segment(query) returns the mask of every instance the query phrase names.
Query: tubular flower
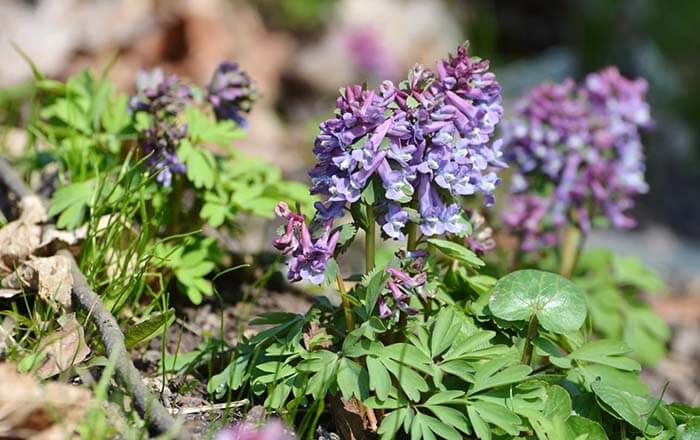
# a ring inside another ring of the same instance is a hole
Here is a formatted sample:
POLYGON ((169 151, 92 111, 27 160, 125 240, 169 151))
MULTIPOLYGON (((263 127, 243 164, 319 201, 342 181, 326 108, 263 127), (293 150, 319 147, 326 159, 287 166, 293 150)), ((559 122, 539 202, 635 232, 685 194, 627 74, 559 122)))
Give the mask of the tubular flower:
POLYGON ((315 284, 321 284, 324 279, 325 270, 329 260, 333 257, 340 233, 332 230, 332 218, 324 221, 322 233, 314 238, 302 215, 292 212, 286 203, 280 201, 275 211, 278 216, 287 220, 287 224, 280 236, 274 240, 273 245, 276 249, 280 250, 283 255, 291 257, 289 264, 288 277, 290 281, 299 281, 303 279, 315 284))
POLYGON ((486 252, 495 248, 496 244, 495 240, 493 237, 493 230, 487 223, 485 218, 478 211, 474 210, 469 213, 469 221, 471 224, 473 229, 473 233, 466 237, 466 241, 467 247, 473 251, 478 255, 482 255, 486 252))
POLYGON ((646 84, 644 80, 627 80, 613 67, 588 75, 584 84, 578 87, 570 79, 561 84, 544 84, 535 88, 516 106, 514 119, 504 124, 508 159, 517 165, 511 190, 515 195, 511 207, 504 214, 504 223, 523 237, 522 244, 524 251, 555 244, 558 229, 570 221, 585 231, 590 230, 593 219, 603 217, 609 220, 614 228, 631 228, 636 222, 624 212, 633 206, 633 196, 646 192, 648 188, 644 178, 644 160, 639 129, 650 126, 649 106, 645 101, 646 84), (528 218, 522 224, 515 221, 519 218, 528 218))
POLYGON ((214 74, 210 82, 208 89, 208 99, 212 106, 218 120, 231 120, 241 126, 246 126, 247 122, 240 113, 249 113, 253 104, 258 97, 257 92, 248 74, 239 67, 237 63, 225 62, 219 65, 214 74))
POLYGON ((156 181, 165 187, 171 187, 173 174, 182 174, 186 172, 186 166, 177 158, 177 152, 180 142, 187 134, 187 125, 178 125, 177 116, 192 97, 189 87, 181 83, 175 75, 165 76, 162 70, 156 69, 150 72, 140 72, 137 78, 137 94, 131 97, 129 104, 132 111, 149 113, 152 125, 140 133, 140 144, 143 154, 147 156, 147 162, 156 177, 156 181))
POLYGON ((427 279, 427 274, 423 269, 423 257, 427 255, 425 252, 416 252, 408 256, 412 258, 411 263, 404 269, 389 268, 385 270, 388 277, 384 293, 378 300, 378 308, 380 317, 384 318, 388 318, 396 314, 403 313, 410 315, 418 314, 418 310, 408 305, 413 294, 417 294, 422 297, 426 297, 424 290, 427 279), (396 308, 392 310, 389 304, 393 305, 396 308))
POLYGON ((438 62, 435 73, 418 64, 411 70, 408 78, 397 86, 386 80, 377 92, 358 85, 345 87, 336 103, 336 116, 323 122, 313 150, 318 161, 311 171, 313 193, 325 196, 330 204, 343 207, 358 201, 369 182, 374 181, 383 187, 383 194, 375 196, 379 222, 388 238, 403 239, 408 218, 420 224, 423 235, 435 235, 447 233, 463 234, 467 232, 467 220, 457 201, 458 197, 482 194, 487 205, 493 203, 493 191, 500 181, 494 171, 507 165, 501 160, 500 141, 491 143, 495 128, 502 116, 500 89, 493 73, 488 72, 488 61, 468 57, 466 47, 460 47, 455 55, 438 62))
POLYGON ((279 420, 273 420, 262 427, 257 429, 250 424, 245 422, 241 422, 217 432, 214 437, 214 440, 292 440, 295 438, 279 420))

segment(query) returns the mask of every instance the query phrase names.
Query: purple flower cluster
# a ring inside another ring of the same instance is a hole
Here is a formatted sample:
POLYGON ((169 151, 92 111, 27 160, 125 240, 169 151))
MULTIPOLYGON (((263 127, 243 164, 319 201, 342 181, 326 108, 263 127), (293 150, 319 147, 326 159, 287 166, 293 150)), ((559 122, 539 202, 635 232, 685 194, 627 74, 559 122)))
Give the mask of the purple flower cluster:
POLYGON ((427 273, 423 270, 424 258, 428 254, 424 251, 418 251, 408 255, 410 264, 404 269, 389 268, 385 270, 389 277, 386 283, 386 289, 383 295, 380 296, 377 303, 380 317, 385 319, 403 312, 408 315, 414 315, 418 313, 418 310, 410 306, 409 302, 412 296, 416 294, 424 298, 426 297, 424 290, 427 279, 427 273), (390 304, 396 308, 391 309, 390 304))
POLYGON ((473 210, 468 213, 469 222, 472 226, 473 230, 471 234, 466 237, 466 241, 467 247, 478 255, 482 255, 486 252, 496 248, 496 242, 493 236, 493 229, 488 224, 484 216, 480 214, 477 210, 473 210))
POLYGON ((386 80, 377 92, 358 85, 346 87, 337 101, 336 116, 323 122, 314 147, 317 163, 310 173, 313 185, 312 192, 327 197, 328 203, 319 213, 341 215, 344 207, 358 201, 372 179, 382 186, 384 190, 374 205, 383 231, 390 238, 403 239, 408 220, 418 223, 423 234, 428 236, 449 233, 464 235, 468 230, 467 220, 457 200, 462 196, 483 194, 487 205, 493 203, 493 192, 499 180, 494 170, 507 166, 501 159, 500 140, 490 144, 495 128, 502 116, 500 87, 493 73, 488 72, 489 61, 469 57, 466 47, 460 47, 456 54, 438 62, 435 73, 417 64, 411 71, 408 78, 397 86, 386 80))
POLYGON ((281 251, 283 255, 291 257, 289 264, 288 277, 290 281, 299 281, 303 279, 315 284, 321 284, 324 279, 324 273, 328 262, 333 256, 340 235, 339 231, 332 231, 332 218, 324 222, 322 234, 314 238, 303 216, 290 210, 286 203, 280 202, 274 211, 278 216, 288 221, 283 233, 273 242, 273 246, 281 251))
POLYGON ((181 141, 187 134, 187 126, 179 124, 177 120, 178 115, 192 98, 191 92, 188 86, 184 85, 175 75, 165 76, 162 70, 156 69, 150 72, 140 72, 137 78, 137 94, 131 97, 129 104, 132 111, 149 113, 152 122, 150 127, 142 131, 140 142, 143 154, 147 156, 147 162, 156 176, 156 180, 165 187, 169 187, 172 182, 173 174, 182 174, 186 173, 186 166, 177 158, 177 150, 181 141))
POLYGON ((280 420, 273 420, 262 427, 257 429, 250 424, 245 422, 241 422, 217 432, 214 437, 214 440, 293 440, 294 437, 280 420))
POLYGON ((559 84, 546 83, 533 89, 515 108, 516 117, 504 124, 508 159, 517 166, 511 190, 514 194, 510 208, 504 212, 504 223, 522 236, 522 249, 530 250, 556 243, 556 230, 570 221, 585 231, 591 230, 592 218, 607 218, 615 228, 630 228, 636 223, 625 212, 633 206, 633 196, 646 192, 648 188, 644 178, 644 158, 639 129, 651 126, 649 107, 645 100, 647 85, 643 79, 631 80, 624 78, 615 67, 610 67, 599 72, 588 75, 584 83, 578 87, 571 79, 559 84))
POLYGON ((224 62, 219 65, 214 74, 208 87, 208 100, 211 104, 218 120, 231 120, 242 126, 246 126, 247 122, 241 115, 242 112, 247 113, 252 109, 252 105, 258 96, 257 92, 250 78, 247 73, 239 68, 238 64, 229 62, 224 62))

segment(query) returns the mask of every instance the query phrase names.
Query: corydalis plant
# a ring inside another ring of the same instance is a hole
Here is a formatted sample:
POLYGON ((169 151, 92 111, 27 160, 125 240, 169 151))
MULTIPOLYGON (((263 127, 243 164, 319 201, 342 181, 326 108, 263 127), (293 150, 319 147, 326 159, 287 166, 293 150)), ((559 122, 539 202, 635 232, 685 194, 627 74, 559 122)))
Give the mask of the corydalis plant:
POLYGON ((510 209, 506 210, 503 218, 505 225, 522 235, 521 247, 527 251, 557 243, 557 229, 571 223, 585 232, 591 230, 593 220, 606 219, 614 228, 631 228, 636 222, 626 213, 633 205, 633 196, 646 192, 648 188, 644 178, 644 159, 639 130, 651 126, 649 107, 645 100, 647 84, 643 79, 631 80, 624 78, 615 67, 611 67, 589 75, 579 87, 571 79, 559 84, 546 83, 533 89, 515 108, 516 117, 506 123, 507 156, 516 167, 512 188, 513 198, 510 209))
POLYGON ((506 166, 501 160, 500 141, 490 142, 502 114, 500 88, 493 73, 488 72, 488 61, 468 56, 466 47, 460 47, 456 54, 438 62, 435 73, 418 64, 411 70, 408 78, 397 86, 386 80, 378 92, 358 85, 345 87, 336 103, 336 116, 323 122, 313 150, 318 161, 310 173, 313 184, 311 192, 326 197, 326 203, 317 203, 317 223, 325 230, 316 244, 311 239, 312 233, 298 214, 291 213, 286 206, 279 206, 278 213, 288 221, 284 235, 274 244, 292 257, 289 274, 291 280, 305 279, 318 284, 323 280, 323 274, 337 242, 338 231, 331 235, 332 220, 342 216, 346 210, 352 212, 358 226, 366 230, 368 252, 366 270, 374 268, 375 220, 387 237, 403 240, 408 236, 408 250, 416 250, 418 230, 426 237, 451 233, 464 237, 471 229, 468 219, 460 204, 460 197, 482 194, 486 205, 493 203, 493 192, 499 181, 495 170, 506 166))

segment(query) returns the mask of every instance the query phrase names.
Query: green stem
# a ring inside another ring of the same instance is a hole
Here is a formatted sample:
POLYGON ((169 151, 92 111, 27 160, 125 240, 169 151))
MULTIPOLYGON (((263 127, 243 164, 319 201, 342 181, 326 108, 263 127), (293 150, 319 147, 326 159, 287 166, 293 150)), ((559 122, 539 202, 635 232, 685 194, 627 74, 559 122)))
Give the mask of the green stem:
POLYGON ((408 229, 407 248, 408 251, 412 251, 416 250, 417 245, 418 233, 418 224, 413 222, 409 222, 407 226, 408 229))
POLYGON ((375 265, 375 252, 376 230, 376 225, 374 211, 371 205, 366 205, 367 227, 365 238, 365 272, 368 273, 374 269, 375 265))
POLYGON ((574 271, 582 248, 583 240, 583 235, 581 230, 574 226, 569 226, 565 232, 564 238, 561 249, 561 258, 560 275, 570 279, 574 271))
POLYGON ((341 296, 342 301, 342 305, 344 312, 347 330, 349 333, 354 329, 354 321, 353 321, 351 305, 349 301, 348 293, 341 275, 340 273, 336 273, 336 279, 337 287, 341 296))
POLYGON ((532 359, 533 347, 533 340, 537 334, 538 326, 538 320, 536 315, 533 315, 529 322, 525 343, 523 350, 522 359, 523 364, 530 365, 532 359))

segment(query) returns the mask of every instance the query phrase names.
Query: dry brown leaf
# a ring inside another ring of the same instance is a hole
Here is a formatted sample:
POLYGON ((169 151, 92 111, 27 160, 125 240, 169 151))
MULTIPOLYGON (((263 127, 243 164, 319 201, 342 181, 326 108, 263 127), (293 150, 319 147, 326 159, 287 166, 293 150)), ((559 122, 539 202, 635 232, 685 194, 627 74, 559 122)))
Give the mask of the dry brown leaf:
POLYGON ((66 370, 72 366, 81 362, 85 359, 90 352, 90 350, 85 341, 83 328, 76 319, 75 314, 70 314, 65 316, 66 322, 61 330, 55 332, 47 337, 39 348, 39 352, 47 354, 44 361, 37 371, 38 377, 45 378, 53 376, 66 370))
POLYGON ((0 288, 0 298, 8 299, 13 297, 21 293, 23 291, 19 289, 14 289, 0 288))
POLYGON ((88 390, 74 386, 53 382, 41 385, 33 376, 18 374, 15 366, 7 363, 0 363, 0 422, 0 438, 25 438, 49 440, 70 438, 77 424, 91 403, 91 396, 88 390))
POLYGON ((36 196, 25 196, 20 200, 19 205, 21 212, 19 219, 9 223, 0 230, 0 270, 4 264, 6 272, 17 262, 26 259, 38 247, 41 241, 42 229, 39 224, 48 220, 48 214, 41 200, 36 196))
POLYGON ((36 271, 36 286, 39 296, 45 301, 51 303, 55 301, 65 306, 71 306, 71 292, 73 285, 73 278, 71 273, 72 263, 70 258, 61 255, 49 257, 33 258, 25 264, 36 271))

